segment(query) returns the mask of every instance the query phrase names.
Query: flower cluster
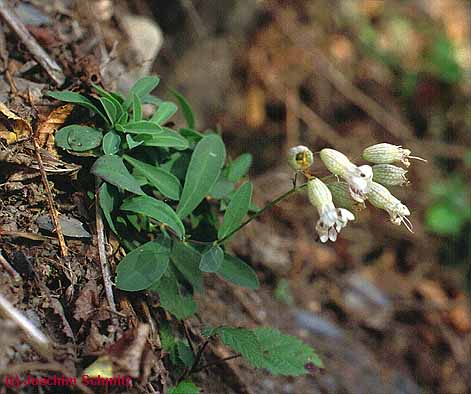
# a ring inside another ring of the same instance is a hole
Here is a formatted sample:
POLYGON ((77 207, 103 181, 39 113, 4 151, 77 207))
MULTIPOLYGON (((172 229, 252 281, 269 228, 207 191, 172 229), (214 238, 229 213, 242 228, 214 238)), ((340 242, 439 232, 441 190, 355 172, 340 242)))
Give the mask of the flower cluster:
POLYGON ((384 210, 389 214, 391 222, 396 225, 404 224, 408 230, 412 232, 412 225, 409 219, 410 211, 402 202, 391 194, 387 187, 394 186, 402 186, 409 183, 406 177, 407 170, 391 164, 395 162, 400 162, 406 166, 410 166, 409 159, 425 160, 415 156, 411 156, 411 150, 387 143, 380 143, 367 148, 363 151, 362 158, 374 165, 357 165, 350 161, 348 157, 339 151, 330 148, 322 149, 319 153, 320 158, 324 165, 338 180, 327 183, 306 171, 312 166, 314 155, 306 146, 298 146, 290 149, 288 153, 288 164, 297 172, 303 173, 308 179, 307 186, 309 200, 319 213, 319 218, 315 227, 322 243, 328 240, 336 241, 338 233, 347 225, 348 221, 356 220, 352 211, 357 213, 366 208, 365 201, 369 201, 374 206, 384 210))

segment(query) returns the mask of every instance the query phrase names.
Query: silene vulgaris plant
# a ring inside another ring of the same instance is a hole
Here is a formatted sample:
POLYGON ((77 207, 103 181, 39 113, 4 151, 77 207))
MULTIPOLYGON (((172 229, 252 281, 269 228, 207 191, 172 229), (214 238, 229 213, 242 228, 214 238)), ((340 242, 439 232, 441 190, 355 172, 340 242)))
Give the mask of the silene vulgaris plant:
MULTIPOLYGON (((329 183, 312 175, 310 168, 314 161, 314 154, 304 146, 293 147, 288 153, 288 162, 295 172, 293 188, 259 210, 252 202, 252 185, 246 176, 253 158, 247 153, 232 160, 228 159, 224 142, 219 134, 211 130, 196 131, 194 115, 186 100, 176 92, 172 92, 177 103, 162 100, 150 93, 159 85, 159 77, 148 76, 137 81, 126 97, 94 85, 95 94, 89 98, 72 91, 49 92, 50 97, 85 107, 94 114, 94 127, 74 124, 63 127, 55 135, 56 146, 72 153, 97 157, 90 171, 97 178, 98 186, 95 198, 109 227, 126 251, 116 269, 115 286, 124 291, 134 292, 143 290, 159 294, 160 306, 179 320, 184 320, 198 311, 192 294, 204 291, 203 273, 215 274, 233 284, 250 289, 259 288, 257 276, 252 267, 237 257, 227 253, 225 245, 235 233, 266 210, 296 192, 307 188, 309 199, 319 213, 316 229, 322 242, 335 241, 339 232, 365 207, 365 201, 388 212, 394 225, 404 223, 410 230, 409 211, 386 187, 406 184, 405 170, 392 164, 398 161, 409 166, 410 151, 390 144, 378 144, 365 149, 362 158, 376 165, 354 165, 344 154, 332 149, 322 149, 320 159, 332 174, 329 183), (186 121, 186 127, 175 128, 171 120, 179 106, 186 121), (143 104, 151 104, 155 110, 150 116, 144 116, 143 104), (308 181, 300 185, 295 184, 300 173, 308 181)), ((208 327, 201 334, 209 339, 217 337, 256 368, 264 368, 275 374, 298 375, 311 372, 314 367, 322 367, 322 362, 313 350, 298 339, 271 328, 208 327)), ((162 347, 169 353, 174 375, 187 377, 190 373, 201 369, 202 347, 194 353, 187 339, 177 339, 178 335, 168 322, 162 322, 160 329, 162 347)), ((198 392, 191 382, 183 381, 188 392, 198 392)))

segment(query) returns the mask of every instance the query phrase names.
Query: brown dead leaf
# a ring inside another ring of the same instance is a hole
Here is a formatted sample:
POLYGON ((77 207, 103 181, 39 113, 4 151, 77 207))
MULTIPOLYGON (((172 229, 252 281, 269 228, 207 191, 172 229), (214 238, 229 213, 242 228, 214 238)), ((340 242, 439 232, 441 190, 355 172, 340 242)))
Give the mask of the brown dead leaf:
POLYGON ((471 331, 471 308, 468 300, 463 299, 453 307, 448 314, 448 318, 452 326, 458 331, 462 333, 467 333, 471 331))
POLYGON ((146 350, 148 347, 148 337, 151 327, 147 324, 140 324, 137 328, 126 331, 120 339, 108 347, 107 354, 101 356, 93 363, 85 369, 84 373, 93 376, 107 376, 126 375, 137 379, 140 375, 142 363, 148 361, 148 354, 146 357, 146 350))
POLYGON ((11 144, 19 141, 27 139, 31 136, 32 130, 31 125, 24 119, 18 116, 7 108, 3 103, 0 103, 0 139, 5 140, 7 144, 11 144))
POLYGON ((59 128, 63 125, 65 121, 72 111, 75 105, 72 104, 65 104, 65 105, 58 107, 51 111, 47 117, 39 126, 37 130, 38 144, 43 148, 46 144, 46 149, 50 152, 56 154, 54 143, 54 135, 59 128))
POLYGON ((85 321, 89 320, 92 315, 98 310, 99 304, 99 299, 98 294, 100 293, 100 289, 97 285, 95 280, 91 279, 85 285, 80 292, 76 301, 75 305, 74 318, 77 320, 81 320, 85 321))
POLYGON ((449 303, 449 299, 443 288, 437 282, 427 279, 423 279, 417 284, 416 289, 420 295, 430 302, 438 307, 438 308, 445 309, 449 303))

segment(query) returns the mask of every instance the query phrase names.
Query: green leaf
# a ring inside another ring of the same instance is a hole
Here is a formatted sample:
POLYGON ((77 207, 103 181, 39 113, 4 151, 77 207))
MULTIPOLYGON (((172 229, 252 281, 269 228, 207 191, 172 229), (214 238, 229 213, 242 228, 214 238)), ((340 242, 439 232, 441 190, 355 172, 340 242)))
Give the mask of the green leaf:
POLYGON ((143 136, 141 137, 144 142, 144 146, 164 147, 173 148, 179 150, 183 150, 188 148, 189 144, 187 140, 183 137, 173 130, 164 127, 162 132, 152 136, 143 136))
POLYGON ((318 367, 323 369, 323 363, 312 348, 297 338, 292 336, 286 335, 273 328, 257 328, 252 330, 243 328, 221 327, 213 330, 220 338, 223 343, 242 355, 254 368, 265 368, 275 375, 296 376, 309 373, 305 366, 311 362, 318 367))
POLYGON ((163 202, 152 197, 146 196, 140 196, 138 197, 134 197, 125 201, 121 206, 122 210, 130 211, 150 217, 166 225, 175 232, 178 237, 182 239, 185 233, 185 229, 180 219, 173 210, 172 208, 163 202))
POLYGON ((248 329, 231 327, 221 327, 214 330, 224 344, 243 356, 254 368, 262 368, 264 364, 263 354, 263 350, 254 332, 248 329))
POLYGON ((178 92, 171 89, 170 90, 176 98, 178 101, 183 113, 185 119, 189 129, 194 129, 195 125, 195 118, 192 110, 190 106, 184 96, 179 93, 178 92))
POLYGON ((120 136, 113 130, 111 130, 104 135, 102 142, 102 146, 103 152, 107 155, 112 155, 118 153, 120 148, 121 140, 120 136))
POLYGON ((171 242, 167 237, 159 236, 154 240, 149 242, 133 250, 124 257, 118 265, 116 279, 116 285, 119 289, 127 291, 139 291, 147 288, 160 279, 167 269, 169 260, 171 242))
POLYGON ((72 126, 67 126, 62 128, 58 130, 54 136, 55 144, 61 148, 64 149, 68 150, 72 150, 71 146, 69 144, 68 139, 70 130, 77 125, 70 125, 72 126))
POLYGON ((48 91, 47 95, 55 99, 80 105, 94 112, 103 118, 108 125, 110 123, 104 113, 102 112, 87 98, 78 93, 69 91, 58 91, 54 92, 48 91))
POLYGON ((151 104, 155 106, 157 106, 161 104, 163 100, 155 96, 151 95, 146 95, 141 97, 141 100, 143 104, 151 104))
POLYGON ((224 253, 221 247, 217 246, 213 246, 202 254, 199 266, 199 269, 204 272, 215 272, 219 270, 223 263, 224 259, 224 253))
POLYGON ((173 270, 169 269, 160 279, 160 280, 152 284, 149 288, 149 290, 157 292, 159 294, 161 307, 173 314, 178 319, 185 319, 194 314, 197 309, 195 302, 191 296, 186 296, 181 293, 180 286, 173 270))
POLYGON ((102 132, 91 127, 78 125, 69 125, 59 130, 56 134, 56 144, 62 148, 80 152, 88 151, 97 147, 100 145, 103 137, 102 132))
POLYGON ((151 118, 151 121, 161 125, 163 124, 169 119, 177 112, 178 108, 173 102, 172 102, 165 101, 160 104, 155 112, 151 118))
POLYGON ((199 269, 199 265, 201 258, 201 254, 188 244, 176 241, 173 244, 171 259, 177 269, 183 276, 193 287, 195 291, 202 292, 203 290, 203 279, 201 271, 199 269))
POLYGON ((126 140, 129 150, 131 150, 143 144, 143 141, 138 141, 134 140, 132 136, 128 134, 126 134, 126 140))
POLYGON ((144 195, 144 193, 137 182, 128 171, 121 157, 114 155, 106 155, 97 159, 90 171, 95 175, 117 187, 139 195, 144 195))
POLYGON ((186 343, 182 341, 178 341, 176 344, 178 357, 184 364, 187 368, 191 368, 193 366, 195 359, 194 355, 189 345, 186 343))
POLYGON ((141 98, 146 96, 150 94, 158 85, 160 81, 160 78, 155 76, 147 76, 138 80, 133 86, 130 90, 128 99, 125 102, 125 108, 129 108, 132 104, 132 100, 133 94, 141 98))
POLYGON ((116 122, 118 115, 118 109, 112 100, 109 99, 105 97, 102 97, 99 99, 112 125, 116 122))
POLYGON ((132 113, 132 118, 133 122, 137 122, 142 120, 142 104, 140 98, 135 94, 132 95, 133 99, 132 108, 133 106, 132 113))
POLYGON ((131 122, 123 126, 124 131, 129 133, 136 134, 142 134, 157 135, 162 133, 163 131, 162 127, 153 122, 143 120, 136 122, 131 122))
POLYGON ((227 176, 227 179, 232 182, 237 182, 244 177, 247 173, 252 163, 252 155, 247 153, 240 155, 237 159, 230 163, 227 176))
POLYGON ((297 376, 308 373, 305 364, 312 363, 318 367, 323 369, 323 364, 321 360, 312 348, 294 336, 285 335, 278 330, 273 328, 269 328, 262 327, 253 330, 263 350, 263 363, 261 367, 267 369, 274 375, 297 376))
POLYGON ((117 231, 112 218, 111 214, 114 209, 115 205, 116 198, 116 189, 113 190, 113 186, 105 182, 101 186, 99 192, 99 203, 102 210, 104 216, 109 226, 113 232, 117 234, 117 231))
POLYGON ((200 394, 200 390, 195 384, 190 381, 185 380, 185 381, 180 382, 177 387, 171 387, 169 390, 169 394, 200 394))
POLYGON ((226 197, 233 191, 235 187, 233 182, 228 181, 227 178, 222 175, 221 175, 211 189, 209 193, 210 196, 215 199, 222 199, 226 197))
POLYGON ((459 233, 464 223, 465 219, 462 213, 454 209, 449 203, 443 202, 437 203, 427 210, 426 217, 426 226, 433 232, 442 235, 455 235, 459 233))
POLYGON ((233 231, 239 227, 248 211, 252 195, 252 184, 249 182, 247 182, 240 186, 240 187, 234 195, 231 200, 224 215, 223 222, 218 232, 218 239, 222 239, 229 235, 233 231))
POLYGON ((177 213, 182 219, 190 214, 201 202, 209 192, 219 176, 224 163, 226 154, 224 144, 221 138, 217 135, 212 134, 204 137, 196 146, 191 158, 186 175, 183 189, 179 205, 177 209, 177 213))
POLYGON ((179 180, 172 174, 160 168, 143 162, 124 154, 123 158, 128 162, 144 176, 146 177, 150 184, 156 188, 161 193, 167 197, 175 200, 179 200, 181 186, 179 180))
POLYGON ((195 144, 201 140, 204 136, 205 135, 193 129, 187 128, 180 128, 179 131, 180 134, 187 139, 190 143, 195 144))
POLYGON ((221 277, 226 280, 241 287, 252 289, 256 289, 259 288, 259 283, 258 278, 253 268, 243 261, 236 257, 226 254, 224 257, 223 263, 216 273, 221 277))

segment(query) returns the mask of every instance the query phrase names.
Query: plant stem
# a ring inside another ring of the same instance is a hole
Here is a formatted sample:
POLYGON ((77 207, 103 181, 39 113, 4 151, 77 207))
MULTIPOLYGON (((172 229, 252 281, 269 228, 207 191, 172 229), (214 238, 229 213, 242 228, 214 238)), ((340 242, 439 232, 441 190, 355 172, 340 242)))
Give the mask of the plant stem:
POLYGON ((229 356, 227 357, 204 365, 199 368, 190 371, 190 373, 196 373, 213 366, 221 364, 227 361, 241 357, 241 354, 237 354, 235 355, 229 356))
POLYGON ((241 229, 269 209, 270 209, 288 197, 292 194, 306 187, 308 183, 305 183, 297 187, 294 187, 268 203, 265 207, 260 210, 253 215, 239 226, 224 237, 216 241, 215 241, 214 245, 218 245, 222 243, 229 238, 235 233, 241 229))

